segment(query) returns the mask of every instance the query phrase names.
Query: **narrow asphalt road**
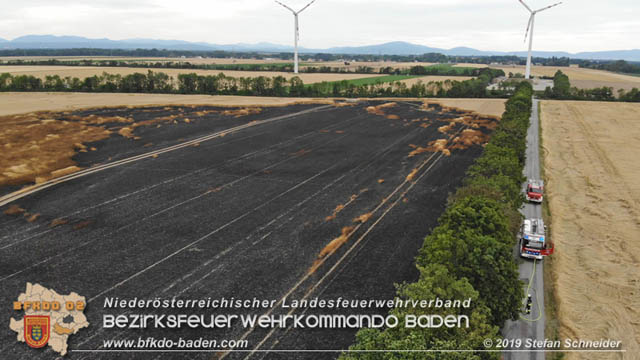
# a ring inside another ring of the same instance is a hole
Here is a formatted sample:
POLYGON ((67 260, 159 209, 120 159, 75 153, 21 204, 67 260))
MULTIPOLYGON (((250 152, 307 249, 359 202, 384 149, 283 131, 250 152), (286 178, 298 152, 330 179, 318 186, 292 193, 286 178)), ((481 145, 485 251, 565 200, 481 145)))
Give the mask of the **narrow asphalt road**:
MULTIPOLYGON (((520 258, 517 252, 520 278, 525 284, 525 289, 532 297, 533 301, 530 314, 521 314, 520 319, 516 321, 508 321, 504 329, 504 338, 510 340, 521 339, 523 345, 510 348, 514 350, 534 350, 530 347, 525 346, 527 339, 544 340, 545 315, 544 304, 543 261, 536 261, 520 258)), ((531 120, 531 125, 528 131, 527 142, 526 162, 524 174, 528 179, 540 179, 539 138, 539 125, 538 100, 534 99, 531 120)), ((544 360, 545 356, 544 351, 528 351, 524 352, 504 352, 504 360, 544 360)), ((521 211, 526 218, 542 218, 542 208, 540 204, 526 203, 521 211)))

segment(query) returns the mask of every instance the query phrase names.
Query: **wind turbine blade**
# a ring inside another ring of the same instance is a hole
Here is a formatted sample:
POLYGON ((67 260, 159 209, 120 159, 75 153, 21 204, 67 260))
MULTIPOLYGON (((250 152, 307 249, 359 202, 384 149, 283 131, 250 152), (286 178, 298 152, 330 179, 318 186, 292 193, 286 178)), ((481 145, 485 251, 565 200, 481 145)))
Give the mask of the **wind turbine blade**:
POLYGON ((522 0, 518 0, 528 11, 532 13, 534 11, 522 0))
POLYGON ((528 25, 525 33, 524 42, 526 42, 529 32, 533 18, 534 15, 532 14, 529 19, 528 25))
POLYGON ((296 13, 293 9, 286 5, 276 0, 274 0, 275 2, 289 10, 293 13, 296 14, 296 13))
POLYGON ((298 14, 305 10, 307 8, 317 0, 313 0, 305 6, 300 10, 299 9, 298 14))
POLYGON ((536 13, 539 12, 546 10, 559 5, 563 3, 561 2, 554 4, 540 9, 535 11, 536 13))

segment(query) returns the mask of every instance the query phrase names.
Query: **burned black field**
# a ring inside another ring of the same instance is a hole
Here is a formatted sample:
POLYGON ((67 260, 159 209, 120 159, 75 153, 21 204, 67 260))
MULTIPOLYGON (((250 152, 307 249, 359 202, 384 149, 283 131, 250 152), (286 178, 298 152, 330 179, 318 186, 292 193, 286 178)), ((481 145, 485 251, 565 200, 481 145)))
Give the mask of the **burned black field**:
MULTIPOLYGON (((414 258, 424 238, 435 225, 450 193, 459 185, 468 166, 479 156, 496 119, 420 103, 364 102, 342 106, 300 105, 268 108, 160 107, 95 109, 65 113, 68 122, 89 116, 133 120, 103 124, 113 133, 105 139, 85 144, 88 148, 72 159, 84 169, 144 154, 152 155, 70 180, 22 198, 0 208, 0 310, 5 321, 23 316, 11 310, 11 304, 31 281, 63 294, 75 292, 87 298, 86 315, 91 326, 68 338, 69 349, 102 349, 104 340, 145 337, 231 339, 247 338, 250 350, 261 344, 259 349, 346 349, 354 340, 355 330, 278 329, 272 333, 260 329, 249 333, 238 325, 230 329, 168 330, 119 330, 102 328, 102 316, 126 314, 131 310, 103 308, 105 298, 254 299, 274 300, 311 298, 332 299, 392 299, 395 293, 394 284, 417 279, 414 258), (249 126, 166 152, 161 150, 242 125, 249 126), (39 217, 31 221, 21 213, 7 211, 11 204, 39 217)), ((12 358, 53 357, 52 350, 35 350, 15 341, 15 334, 5 325, 0 330, 0 352, 12 358)), ((215 358, 218 353, 69 353, 68 358, 215 358)), ((286 314, 288 309, 266 307, 250 310, 163 310, 158 313, 286 314)), ((337 353, 255 353, 252 358, 336 358, 337 353)), ((244 358, 249 353, 231 353, 228 358, 244 358)), ((386 313, 375 309, 359 313, 386 313)), ((317 313, 341 313, 337 309, 317 313)))

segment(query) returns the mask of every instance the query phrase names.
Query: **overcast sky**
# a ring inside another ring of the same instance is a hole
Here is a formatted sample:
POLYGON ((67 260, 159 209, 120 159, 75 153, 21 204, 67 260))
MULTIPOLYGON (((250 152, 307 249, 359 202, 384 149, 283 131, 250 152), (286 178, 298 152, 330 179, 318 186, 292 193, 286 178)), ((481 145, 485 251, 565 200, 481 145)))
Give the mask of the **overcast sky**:
MULTIPOLYGON (((18 1, 3 1, 0 17, 0 37, 9 40, 28 34, 74 35, 95 38, 123 39, 138 38, 169 39, 206 42, 220 44, 269 42, 280 44, 291 44, 293 40, 293 15, 270 0, 22 0, 18 1)), ((367 45, 391 41, 405 41, 440 48, 466 46, 484 50, 513 51, 525 49, 524 33, 528 19, 528 11, 516 0, 318 0, 300 15, 301 46, 312 48, 367 45)), ((538 14, 536 20, 534 48, 538 50, 575 52, 640 48, 640 0, 566 0, 562 5, 538 14)), ((539 8, 557 2, 553 0, 527 0, 532 8, 539 8)), ((311 0, 282 0, 296 10, 311 0)))

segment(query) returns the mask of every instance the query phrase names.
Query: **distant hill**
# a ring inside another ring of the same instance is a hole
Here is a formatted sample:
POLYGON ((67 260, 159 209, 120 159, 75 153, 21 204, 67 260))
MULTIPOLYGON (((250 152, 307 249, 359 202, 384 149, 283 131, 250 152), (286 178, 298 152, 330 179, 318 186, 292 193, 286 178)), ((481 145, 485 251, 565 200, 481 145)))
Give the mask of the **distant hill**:
POLYGON ((441 52, 444 50, 425 46, 398 41, 396 42, 391 42, 377 45, 353 47, 335 47, 323 50, 325 51, 322 52, 338 54, 370 54, 379 55, 377 54, 386 55, 415 55, 429 53, 441 52))
MULTIPOLYGON (((111 40, 106 38, 94 39, 76 36, 28 35, 9 40, 0 39, 0 49, 58 49, 81 48, 120 49, 160 49, 202 51, 220 50, 225 51, 287 52, 293 50, 292 46, 282 45, 264 42, 253 44, 228 44, 224 45, 199 42, 191 42, 179 40, 141 39, 111 40)), ((300 52, 313 53, 391 55, 418 55, 428 53, 439 53, 455 56, 476 56, 507 55, 526 56, 526 52, 522 51, 508 52, 484 51, 466 47, 457 47, 450 49, 435 48, 406 42, 397 41, 374 45, 349 47, 335 47, 324 49, 301 48, 300 52)), ((628 50, 572 53, 562 52, 533 51, 535 57, 567 57, 584 59, 640 61, 640 49, 628 50)))

